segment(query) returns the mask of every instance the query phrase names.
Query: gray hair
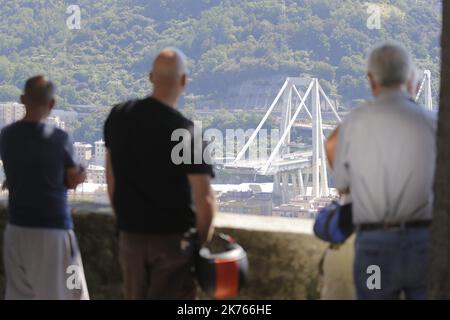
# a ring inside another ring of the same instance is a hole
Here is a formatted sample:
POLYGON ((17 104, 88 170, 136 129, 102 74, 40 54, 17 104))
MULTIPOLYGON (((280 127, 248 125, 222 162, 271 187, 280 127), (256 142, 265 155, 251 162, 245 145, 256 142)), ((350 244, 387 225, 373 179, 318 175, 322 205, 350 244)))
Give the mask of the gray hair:
POLYGON ((382 44, 374 48, 369 55, 368 64, 368 72, 372 74, 374 80, 378 85, 386 87, 405 84, 409 80, 414 69, 412 58, 409 52, 400 44, 390 42, 382 44))

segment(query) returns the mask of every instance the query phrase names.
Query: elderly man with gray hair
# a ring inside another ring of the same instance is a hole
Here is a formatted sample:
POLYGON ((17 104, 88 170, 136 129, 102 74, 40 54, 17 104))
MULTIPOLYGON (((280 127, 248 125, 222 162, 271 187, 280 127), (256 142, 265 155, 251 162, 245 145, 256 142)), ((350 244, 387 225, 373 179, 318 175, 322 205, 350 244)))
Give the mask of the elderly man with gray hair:
POLYGON ((403 293, 406 299, 426 299, 426 273, 430 242, 430 222, 432 217, 433 183, 436 150, 435 137, 435 122, 431 114, 411 98, 415 85, 413 76, 415 69, 410 54, 400 45, 393 43, 386 43, 377 47, 371 52, 368 62, 368 77, 374 98, 351 112, 340 126, 338 131, 330 137, 326 144, 327 153, 334 170, 334 183, 341 194, 352 192, 353 221, 357 231, 353 272, 357 299, 398 299, 403 293))

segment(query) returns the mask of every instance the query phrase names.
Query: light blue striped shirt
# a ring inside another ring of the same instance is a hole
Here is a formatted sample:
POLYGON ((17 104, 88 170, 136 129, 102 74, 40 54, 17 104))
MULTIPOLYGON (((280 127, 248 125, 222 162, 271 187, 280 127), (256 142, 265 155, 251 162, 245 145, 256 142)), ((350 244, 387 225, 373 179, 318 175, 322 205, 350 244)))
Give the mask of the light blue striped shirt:
POLYGON ((350 187, 353 201, 353 219, 355 224, 387 222, 404 222, 414 220, 430 219, 432 215, 433 187, 436 151, 436 122, 433 115, 400 91, 389 91, 355 109, 346 117, 340 127, 334 167, 334 179, 335 187, 341 190, 350 187))

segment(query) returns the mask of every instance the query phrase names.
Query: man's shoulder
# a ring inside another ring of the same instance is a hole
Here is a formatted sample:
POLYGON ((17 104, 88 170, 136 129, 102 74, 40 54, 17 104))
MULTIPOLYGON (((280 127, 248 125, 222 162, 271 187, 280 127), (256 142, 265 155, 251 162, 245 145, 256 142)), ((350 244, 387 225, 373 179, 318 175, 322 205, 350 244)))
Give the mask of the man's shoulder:
POLYGON ((1 133, 6 133, 19 129, 21 126, 21 122, 19 121, 15 121, 17 122, 14 122, 5 126, 1 129, 1 133))
MULTIPOLYGON (((371 119, 373 115, 378 115, 390 117, 393 116, 389 113, 394 113, 398 111, 398 108, 394 108, 395 106, 390 105, 386 105, 385 102, 381 102, 374 99, 368 99, 361 103, 356 107, 349 112, 343 121, 350 122, 356 120, 371 119)), ((400 102, 401 106, 405 107, 404 110, 411 113, 417 113, 417 111, 425 110, 420 107, 414 100, 407 99, 400 102)), ((394 103, 399 104, 399 102, 397 101, 394 103)))
POLYGON ((187 118, 180 112, 176 110, 175 110, 177 113, 174 117, 178 123, 180 127, 188 129, 193 129, 194 125, 194 122, 191 120, 187 118))
POLYGON ((174 108, 165 105, 150 97, 142 99, 136 99, 117 104, 113 106, 105 122, 105 131, 114 128, 119 123, 132 121, 132 123, 151 122, 152 126, 144 126, 152 130, 174 130, 180 128, 191 130, 194 126, 193 122, 185 117, 182 113, 174 108))
POLYGON ((20 132, 24 130, 24 124, 20 121, 16 121, 2 128, 0 133, 3 138, 9 136, 14 136, 18 134, 20 134, 20 132))
POLYGON ((425 107, 419 104, 412 99, 404 99, 391 102, 395 105, 388 105, 385 101, 381 102, 374 99, 371 99, 364 102, 350 112, 344 119, 341 125, 343 127, 347 127, 355 125, 361 126, 378 121, 381 126, 385 125, 383 119, 393 119, 399 123, 407 123, 414 126, 424 126, 432 129, 436 129, 437 119, 436 114, 425 109, 425 107))
POLYGON ((140 103, 142 103, 143 99, 132 99, 122 102, 118 103, 112 106, 110 113, 110 116, 117 113, 129 111, 132 107, 140 103))
POLYGON ((53 133, 57 138, 62 140, 65 141, 69 139, 69 134, 65 131, 64 130, 54 126, 52 127, 53 133))
POLYGON ((414 99, 410 98, 408 99, 404 99, 397 102, 396 108, 390 108, 391 112, 395 114, 404 123, 410 123, 408 124, 417 128, 425 127, 435 129, 437 125, 437 113, 427 110, 425 106, 417 102, 414 99))
POLYGON ((188 119, 177 109, 163 104, 154 99, 150 98, 150 100, 154 105, 153 111, 155 111, 158 116, 165 119, 167 124, 171 126, 177 127, 188 128, 192 127, 193 125, 192 121, 188 119))
POLYGON ((105 122, 105 128, 111 126, 113 122, 114 123, 115 123, 119 120, 124 119, 127 114, 129 114, 133 107, 140 103, 141 103, 142 99, 131 99, 133 100, 129 100, 122 102, 118 103, 112 106, 108 115, 105 122))
POLYGON ((373 101, 372 100, 368 100, 361 103, 350 111, 345 117, 343 120, 342 125, 346 125, 353 122, 365 117, 369 116, 373 110, 372 105, 373 105, 373 101))
POLYGON ((194 123, 183 115, 180 111, 175 108, 166 105, 152 98, 150 98, 144 103, 148 104, 149 108, 145 108, 155 116, 156 121, 159 121, 163 120, 162 124, 171 128, 181 128, 190 129, 194 127, 194 123))
POLYGON ((139 115, 142 113, 156 114, 170 118, 176 120, 183 121, 187 120, 179 111, 173 108, 167 106, 162 103, 151 97, 148 97, 140 99, 133 99, 113 105, 111 109, 110 116, 116 114, 120 114, 133 113, 139 115))
POLYGON ((0 131, 0 135, 3 136, 6 134, 8 134, 8 133, 11 129, 11 125, 6 125, 8 126, 4 126, 0 131))
MULTIPOLYGON (((42 123, 42 125, 40 128, 39 134, 42 138, 46 139, 50 139, 53 141, 58 141, 62 143, 65 143, 70 140, 69 134, 65 131, 59 128, 52 124, 42 123)), ((22 122, 18 121, 2 128, 1 133, 0 131, 0 136, 3 142, 9 140, 14 141, 18 136, 22 136, 24 134, 30 134, 30 132, 22 122)))

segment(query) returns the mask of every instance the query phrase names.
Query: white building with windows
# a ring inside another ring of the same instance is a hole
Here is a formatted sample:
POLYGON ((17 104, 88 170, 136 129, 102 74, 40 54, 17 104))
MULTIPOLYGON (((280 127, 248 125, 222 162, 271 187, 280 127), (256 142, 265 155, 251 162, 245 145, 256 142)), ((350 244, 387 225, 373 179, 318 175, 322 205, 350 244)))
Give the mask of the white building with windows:
POLYGON ((94 164, 98 166, 104 166, 106 161, 106 157, 105 144, 103 140, 99 140, 94 143, 95 154, 94 159, 94 164))
POLYGON ((67 129, 66 128, 65 122, 61 120, 58 116, 53 116, 55 117, 48 117, 46 121, 49 124, 54 125, 54 126, 63 130, 67 129))
POLYGON ((64 123, 64 130, 67 130, 68 132, 72 132, 78 119, 78 113, 74 111, 65 111, 67 110, 54 109, 51 113, 51 117, 58 118, 60 119, 58 120, 64 123))
POLYGON ((2 102, 4 103, 0 103, 0 121, 2 125, 7 125, 17 121, 23 118, 25 114, 25 109, 24 105, 21 104, 16 102, 2 102))
POLYGON ((90 144, 80 142, 76 142, 73 144, 74 148, 74 152, 76 159, 82 163, 86 163, 92 160, 92 145, 90 144))
POLYGON ((63 121, 67 123, 77 121, 78 117, 78 113, 74 111, 70 111, 58 109, 54 109, 51 113, 52 116, 58 117, 63 121))
POLYGON ((89 165, 87 169, 87 182, 89 182, 95 184, 99 184, 101 185, 106 184, 106 171, 104 167, 100 166, 93 165, 89 165))

